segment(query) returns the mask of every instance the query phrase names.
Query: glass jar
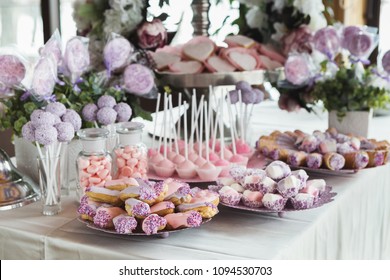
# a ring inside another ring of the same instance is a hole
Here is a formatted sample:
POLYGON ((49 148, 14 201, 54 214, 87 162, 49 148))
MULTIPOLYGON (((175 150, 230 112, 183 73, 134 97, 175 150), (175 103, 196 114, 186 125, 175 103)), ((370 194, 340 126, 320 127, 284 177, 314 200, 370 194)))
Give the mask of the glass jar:
POLYGON ((147 178, 148 167, 147 152, 147 146, 142 141, 142 130, 144 126, 142 123, 134 122, 126 122, 128 123, 123 123, 116 129, 119 137, 119 144, 115 147, 113 152, 114 160, 114 174, 115 178, 127 178, 131 177, 136 178, 147 178))
POLYGON ((104 186, 105 182, 112 179, 112 159, 106 148, 106 139, 109 133, 108 129, 98 128, 89 128, 78 131, 77 134, 81 140, 82 150, 79 154, 76 160, 77 176, 77 184, 78 194, 80 198, 85 194, 85 188, 92 186, 104 186))

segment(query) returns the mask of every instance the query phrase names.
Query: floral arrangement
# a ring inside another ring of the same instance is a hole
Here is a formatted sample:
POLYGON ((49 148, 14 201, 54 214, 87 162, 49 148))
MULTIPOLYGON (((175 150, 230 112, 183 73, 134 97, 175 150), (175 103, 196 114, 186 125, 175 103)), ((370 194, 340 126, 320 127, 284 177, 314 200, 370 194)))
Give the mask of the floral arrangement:
POLYGON ((329 111, 335 110, 340 118, 344 116, 346 112, 383 108, 390 102, 389 79, 390 52, 385 53, 379 60, 378 65, 370 65, 369 56, 377 45, 377 36, 376 32, 366 27, 351 26, 337 27, 328 26, 319 30, 312 35, 312 40, 309 41, 311 51, 301 52, 294 51, 290 53, 285 64, 285 74, 286 80, 280 82, 276 85, 281 94, 279 101, 280 108, 290 111, 295 111, 304 108, 311 112, 316 104, 322 103, 324 108, 329 111))
MULTIPOLYGON (((161 21, 168 15, 161 14, 157 19, 145 20, 150 17, 147 11, 150 1, 130 0, 79 0, 75 2, 74 17, 79 35, 72 38, 63 46, 59 32, 55 32, 45 45, 40 49, 38 59, 34 62, 28 61, 14 48, 0 49, 0 104, 4 115, 0 120, 0 129, 13 128, 14 135, 21 136, 23 125, 28 122, 28 118, 35 109, 44 109, 47 105, 56 101, 75 111, 81 115, 85 107, 95 110, 99 99, 104 96, 109 96, 115 100, 115 108, 103 109, 107 113, 82 120, 81 127, 87 127, 102 125, 115 119, 116 123, 136 116, 151 120, 150 112, 143 110, 140 98, 154 98, 158 95, 153 71, 154 63, 147 52, 163 46, 167 43, 167 32, 161 21)), ((161 0, 158 5, 170 4, 168 0, 161 0)))
POLYGON ((306 35, 310 32, 324 27, 328 24, 324 14, 326 10, 322 0, 302 1, 304 0, 239 0, 240 4, 240 16, 235 22, 239 27, 240 33, 248 36, 260 42, 273 44, 282 49, 285 55, 289 53, 291 48, 295 48, 290 45, 296 41, 304 43, 306 35))

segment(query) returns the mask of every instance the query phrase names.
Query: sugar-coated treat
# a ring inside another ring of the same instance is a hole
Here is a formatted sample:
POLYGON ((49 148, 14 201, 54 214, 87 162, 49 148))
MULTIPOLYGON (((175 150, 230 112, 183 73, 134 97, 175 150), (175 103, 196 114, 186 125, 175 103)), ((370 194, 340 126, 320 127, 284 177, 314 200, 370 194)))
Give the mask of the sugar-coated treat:
POLYGON ((184 156, 180 154, 176 154, 172 161, 173 161, 173 163, 177 165, 181 165, 185 160, 185 157, 184 156))
POLYGON ((187 203, 191 201, 192 195, 190 187, 187 183, 172 179, 173 178, 169 178, 164 181, 164 182, 168 187, 164 200, 173 202, 176 206, 183 203, 187 203))
POLYGON ((267 176, 274 180, 279 180, 291 174, 291 170, 289 166, 285 163, 281 161, 273 161, 267 166, 265 170, 267 174, 267 176))
POLYGON ((111 108, 112 108, 117 104, 115 98, 113 96, 107 95, 102 95, 97 101, 97 105, 99 109, 106 107, 111 108))
POLYGON ((134 198, 130 198, 125 201, 125 208, 128 214, 128 215, 133 216, 137 218, 142 219, 146 218, 151 212, 150 206, 146 203, 142 201, 138 200, 134 198))
POLYGON ((301 169, 293 171, 292 170, 291 175, 292 175, 296 176, 300 181, 301 182, 300 189, 301 189, 305 186, 306 182, 307 181, 309 177, 306 172, 305 170, 301 169))
POLYGON ((81 113, 83 120, 90 122, 96 121, 97 119, 97 113, 98 109, 99 109, 97 105, 93 103, 89 103, 84 106, 81 113))
POLYGON ((369 162, 367 166, 368 167, 373 167, 380 166, 386 164, 388 155, 388 150, 368 150, 366 151, 369 157, 369 162))
POLYGON ((60 142, 69 142, 73 139, 75 131, 74 132, 74 128, 72 124, 67 122, 60 122, 54 125, 57 131, 57 140, 60 142))
POLYGON ((79 176, 78 180, 81 187, 85 189, 86 187, 95 186, 104 186, 105 182, 112 180, 111 171, 111 159, 104 156, 91 156, 87 157, 79 157, 76 163, 78 171, 79 176))
POLYGON ((299 167, 297 166, 302 166, 305 164, 306 160, 306 153, 302 151, 293 151, 295 152, 290 152, 287 157, 287 163, 288 163, 292 166, 299 167))
POLYGON ((171 201, 163 201, 159 202, 150 207, 150 212, 153 214, 157 214, 160 216, 166 216, 166 215, 174 212, 175 206, 171 201))
POLYGON ((66 109, 65 105, 59 102, 54 102, 47 104, 47 105, 45 109, 46 112, 49 112, 53 114, 59 116, 57 117, 61 117, 66 113, 66 109))
POLYGON ((336 140, 332 139, 327 139, 323 141, 319 144, 319 145, 318 149, 321 154, 324 154, 333 152, 337 152, 337 144, 336 140))
POLYGON ((118 178, 134 178, 136 177, 147 178, 148 164, 147 154, 145 150, 135 145, 127 145, 127 146, 115 148, 114 150, 116 167, 117 171, 115 176, 118 178))
POLYGON ((109 207, 101 206, 96 210, 96 214, 93 219, 94 224, 99 227, 109 229, 114 228, 113 219, 117 216, 122 214, 126 214, 126 211, 119 207, 109 207))
POLYGON ((350 169, 360 169, 364 168, 368 165, 369 161, 369 157, 366 151, 358 151, 356 152, 348 153, 343 155, 345 159, 345 168, 350 169))
POLYGON ((229 186, 224 186, 218 191, 220 198, 221 202, 225 203, 229 205, 235 205, 239 204, 240 200, 241 200, 242 194, 238 192, 234 189, 229 186))
POLYGON ((143 220, 142 225, 142 230, 148 235, 155 234, 159 231, 163 230, 165 227, 167 223, 166 219, 163 217, 158 216, 160 215, 155 214, 151 214, 143 220))
POLYGON ((222 187, 225 186, 229 186, 237 182, 232 178, 230 177, 219 177, 216 182, 217 184, 218 185, 222 187))
POLYGON ((314 188, 318 190, 319 192, 319 194, 321 194, 325 191, 326 187, 326 183, 324 179, 313 179, 311 180, 307 180, 305 187, 306 188, 314 188))
POLYGON ((264 178, 264 176, 252 175, 248 175, 250 176, 245 176, 243 185, 244 189, 252 191, 258 191, 260 187, 261 183, 264 178))
POLYGON ((121 179, 118 179, 106 181, 106 182, 104 185, 105 188, 113 190, 117 190, 121 191, 129 187, 129 186, 133 186, 134 187, 139 186, 138 182, 133 178, 125 178, 121 179))
POLYGON ((219 159, 214 162, 214 165, 217 167, 221 167, 222 170, 221 171, 219 175, 220 176, 228 176, 229 174, 230 166, 230 162, 224 159, 219 159))
POLYGON ((293 197, 298 193, 301 188, 301 184, 302 185, 300 180, 297 176, 293 175, 289 175, 283 179, 278 182, 277 189, 280 194, 284 197, 288 198, 293 197))
POLYGON ((181 179, 190 179, 196 177, 197 173, 196 171, 197 167, 194 163, 189 160, 187 160, 183 159, 185 160, 178 165, 177 164, 176 171, 181 179))
POLYGON ((229 172, 230 176, 235 180, 235 182, 239 183, 243 183, 246 175, 246 171, 245 167, 241 166, 235 166, 231 168, 229 172))
POLYGON ((219 194, 209 190, 204 190, 193 188, 193 197, 189 203, 184 203, 178 206, 177 205, 177 210, 181 212, 185 212, 191 210, 197 211, 201 214, 203 218, 210 218, 217 214, 218 210, 217 206, 219 202, 219 194))
POLYGON ((199 167, 200 167, 207 163, 207 160, 200 156, 199 155, 194 163, 199 167))
POLYGON ((287 198, 285 198, 282 196, 278 194, 266 193, 263 197, 262 202, 264 207, 278 212, 283 210, 287 201, 287 198))
POLYGON ((58 134, 56 128, 51 125, 41 125, 35 129, 35 136, 34 134, 35 139, 38 143, 46 146, 55 143, 57 140, 58 134))
POLYGON ((306 166, 310 168, 317 169, 321 167, 323 160, 323 156, 319 153, 311 153, 306 156, 306 166))
POLYGON ((27 140, 27 141, 31 141, 31 142, 35 141, 35 128, 31 121, 30 121, 23 125, 22 130, 22 134, 23 138, 27 140))
POLYGON ((0 55, 0 63, 2 66, 0 69, 0 83, 4 84, 7 86, 13 86, 19 84, 24 78, 26 73, 26 69, 25 66, 17 56, 8 54, 4 54, 0 55))
POLYGON ((117 114, 116 122, 124 122, 129 121, 132 115, 132 110, 130 106, 127 103, 121 102, 114 106, 114 110, 118 113, 117 114))
POLYGON ((163 217, 166 219, 167 223, 166 229, 170 230, 174 229, 187 228, 197 227, 201 225, 202 221, 202 217, 199 212, 193 211, 187 211, 189 212, 179 213, 175 213, 169 214, 163 217))
POLYGON ((245 189, 242 185, 238 183, 233 183, 235 184, 230 185, 230 187, 240 193, 242 193, 246 190, 245 189))
POLYGON ((55 124, 55 120, 54 115, 50 112, 46 112, 42 110, 38 109, 32 112, 30 118, 32 125, 36 128, 40 127, 38 126, 46 125, 51 126, 55 124))
POLYGON ((107 189, 103 187, 92 186, 86 190, 86 195, 90 198, 96 201, 100 202, 109 203, 113 205, 117 205, 121 204, 121 201, 119 197, 119 191, 107 189))
POLYGON ((251 147, 248 143, 243 140, 239 139, 236 139, 235 142, 236 146, 236 150, 238 154, 248 154, 252 152, 252 148, 251 147))
POLYGON ((81 219, 93 221, 94 216, 96 215, 96 211, 101 205, 102 207, 102 203, 98 202, 92 200, 86 196, 84 196, 84 198, 82 202, 80 204, 77 211, 80 215, 81 219))
POLYGON ((350 143, 349 142, 346 142, 342 143, 337 143, 337 153, 341 154, 345 154, 357 151, 350 145, 350 143))
POLYGON ((277 188, 277 184, 274 180, 269 177, 265 177, 262 181, 259 187, 259 191, 263 193, 263 194, 267 193, 271 193, 275 192, 277 188))
POLYGON ((207 188, 212 191, 215 192, 217 192, 218 194, 219 190, 224 186, 216 185, 208 185, 208 186, 207 188))
POLYGON ((134 50, 132 46, 129 41, 125 38, 121 37, 116 37, 108 41, 105 46, 103 52, 104 59, 104 63, 106 67, 109 72, 119 69, 125 66, 130 56, 134 50))
POLYGON ((61 118, 63 122, 68 122, 72 124, 76 132, 81 129, 82 122, 81 118, 77 112, 71 109, 67 109, 66 112, 61 118))
POLYGON ((164 159, 153 166, 154 170, 158 176, 168 178, 166 177, 171 177, 175 171, 175 164, 171 161, 168 159, 164 159))
POLYGON ((121 234, 129 234, 133 232, 136 229, 137 225, 137 221, 134 217, 122 214, 117 216, 113 219, 113 221, 114 227, 116 231, 117 232, 121 234))
POLYGON ((333 170, 339 170, 343 168, 345 164, 345 157, 337 153, 327 153, 323 156, 323 160, 324 164, 328 169, 333 170))
POLYGON ((99 123, 103 125, 109 125, 115 123, 117 116, 117 112, 112 108, 108 107, 104 107, 102 108, 101 108, 97 111, 96 118, 98 122, 99 123))
POLYGON ((319 143, 317 138, 313 135, 308 135, 303 138, 301 143, 298 145, 298 149, 308 153, 310 153, 316 150, 318 146, 319 143))
POLYGON ((307 193, 298 193, 296 196, 291 198, 291 202, 293 206, 294 209, 307 209, 312 207, 315 201, 315 196, 311 194, 307 193))
POLYGON ((245 190, 243 193, 241 200, 244 205, 253 208, 259 208, 263 206, 262 200, 264 195, 260 192, 259 191, 255 191, 245 190))
POLYGON ((233 164, 238 164, 236 165, 246 166, 248 161, 248 157, 242 156, 244 155, 237 154, 235 155, 234 155, 228 160, 233 164))

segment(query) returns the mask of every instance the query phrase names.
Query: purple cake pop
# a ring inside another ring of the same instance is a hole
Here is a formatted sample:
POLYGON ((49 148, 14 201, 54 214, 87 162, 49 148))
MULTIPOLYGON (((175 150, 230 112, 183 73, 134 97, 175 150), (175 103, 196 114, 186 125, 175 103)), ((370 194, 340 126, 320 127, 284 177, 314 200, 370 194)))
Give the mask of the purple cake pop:
POLYGON ((100 124, 105 125, 107 125, 115 123, 117 116, 117 112, 112 108, 107 107, 103 107, 97 111, 97 120, 100 124))
POLYGON ((85 121, 87 121, 91 122, 96 121, 96 118, 98 109, 97 105, 93 103, 88 103, 90 104, 85 105, 82 110, 82 116, 85 121))
POLYGON ((117 112, 117 116, 116 121, 119 122, 123 122, 127 121, 131 118, 132 114, 132 110, 130 106, 127 103, 121 102, 114 106, 114 110, 117 112))
POLYGON ((75 131, 74 132, 74 128, 72 124, 68 122, 62 122, 55 125, 54 126, 57 130, 57 138, 59 142, 69 142, 73 139, 75 131))
POLYGON ((107 107, 112 108, 117 104, 115 98, 111 96, 107 95, 103 95, 98 99, 97 104, 98 108, 102 108, 107 107))

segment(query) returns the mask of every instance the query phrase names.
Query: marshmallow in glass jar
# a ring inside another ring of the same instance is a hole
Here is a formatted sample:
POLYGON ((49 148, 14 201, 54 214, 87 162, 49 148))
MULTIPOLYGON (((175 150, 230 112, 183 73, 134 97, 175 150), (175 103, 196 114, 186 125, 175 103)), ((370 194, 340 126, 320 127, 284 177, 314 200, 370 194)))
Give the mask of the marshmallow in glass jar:
POLYGON ((142 131, 144 126, 142 123, 134 122, 127 122, 122 124, 116 129, 119 136, 119 144, 113 149, 114 163, 114 174, 115 178, 147 178, 148 165, 147 152, 147 147, 142 141, 142 131))
POLYGON ((98 128, 89 128, 80 130, 77 134, 82 142, 82 150, 79 154, 76 161, 77 175, 78 180, 77 181, 78 194, 80 198, 85 194, 85 190, 89 187, 95 186, 99 186, 103 187, 106 181, 112 180, 112 160, 111 156, 106 149, 106 139, 109 133, 108 129, 98 128))

